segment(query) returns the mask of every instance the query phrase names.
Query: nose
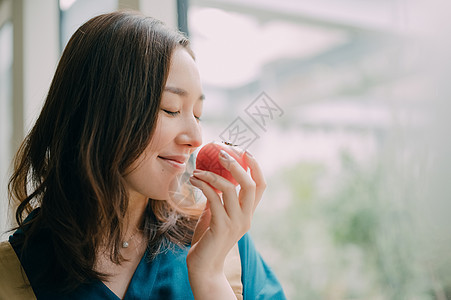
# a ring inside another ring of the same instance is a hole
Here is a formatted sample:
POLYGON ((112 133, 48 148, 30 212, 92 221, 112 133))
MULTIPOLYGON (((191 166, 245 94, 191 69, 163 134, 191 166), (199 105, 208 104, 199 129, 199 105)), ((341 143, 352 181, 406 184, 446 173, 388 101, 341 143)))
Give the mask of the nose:
POLYGON ((176 141, 180 144, 183 144, 193 148, 197 148, 201 146, 202 144, 202 133, 201 126, 197 120, 193 117, 191 117, 191 118, 182 124, 182 130, 181 134, 178 135, 178 141, 176 141))

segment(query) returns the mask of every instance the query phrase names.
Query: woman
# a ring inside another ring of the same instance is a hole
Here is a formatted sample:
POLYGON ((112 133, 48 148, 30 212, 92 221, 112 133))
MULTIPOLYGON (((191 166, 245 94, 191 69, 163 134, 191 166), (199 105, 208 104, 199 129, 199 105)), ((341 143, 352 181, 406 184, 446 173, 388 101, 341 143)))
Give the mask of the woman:
POLYGON ((246 159, 251 171, 249 176, 230 156, 221 157, 220 161, 242 186, 239 195, 231 183, 213 173, 195 170, 184 190, 194 187, 199 188, 208 200, 203 209, 194 201, 187 205, 188 193, 182 204, 175 201, 174 193, 178 188, 178 179, 185 168, 189 156, 202 144, 200 120, 203 98, 198 71, 187 39, 179 33, 170 30, 157 20, 133 12, 116 12, 93 17, 75 32, 63 53, 39 118, 17 153, 9 188, 12 199, 19 203, 15 216, 20 228, 8 239, 37 299, 222 299, 234 299, 239 296, 225 270, 229 268, 228 258, 238 242, 242 291, 244 298, 285 298, 277 280, 255 250, 247 234, 253 213, 265 188, 265 182, 258 164, 248 153, 246 159), (211 186, 223 192, 221 197, 211 186))

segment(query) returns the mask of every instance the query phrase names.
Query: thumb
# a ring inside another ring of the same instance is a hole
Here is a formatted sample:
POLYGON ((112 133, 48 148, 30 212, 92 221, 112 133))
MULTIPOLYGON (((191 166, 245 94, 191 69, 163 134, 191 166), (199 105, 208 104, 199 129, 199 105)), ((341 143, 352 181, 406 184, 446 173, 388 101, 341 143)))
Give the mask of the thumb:
POLYGON ((205 232, 209 227, 211 218, 211 213, 209 201, 207 200, 206 206, 205 207, 201 215, 195 228, 192 240, 191 245, 193 245, 198 242, 205 232))

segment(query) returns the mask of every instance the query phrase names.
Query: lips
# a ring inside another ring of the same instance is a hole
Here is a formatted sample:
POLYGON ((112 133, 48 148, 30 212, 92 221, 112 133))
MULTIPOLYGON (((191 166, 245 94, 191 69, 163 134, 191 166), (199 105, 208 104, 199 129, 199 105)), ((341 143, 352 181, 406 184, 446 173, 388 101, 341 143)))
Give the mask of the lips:
POLYGON ((185 164, 188 159, 188 157, 187 156, 179 155, 165 155, 163 156, 158 156, 159 158, 167 160, 173 161, 180 164, 185 164))
POLYGON ((185 170, 186 166, 186 162, 189 158, 187 156, 175 155, 165 155, 163 156, 158 156, 159 159, 166 165, 170 167, 178 172, 182 172, 185 170))

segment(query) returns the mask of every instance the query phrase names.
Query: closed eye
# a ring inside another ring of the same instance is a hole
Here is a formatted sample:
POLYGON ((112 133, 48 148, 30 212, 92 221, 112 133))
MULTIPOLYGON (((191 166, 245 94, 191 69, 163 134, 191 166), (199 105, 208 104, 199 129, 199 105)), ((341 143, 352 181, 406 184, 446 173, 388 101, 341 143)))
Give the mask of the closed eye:
POLYGON ((164 112, 172 116, 178 115, 180 112, 181 111, 177 111, 175 112, 163 109, 164 112))
MULTIPOLYGON (((176 115, 180 114, 180 111, 177 111, 175 112, 163 109, 162 109, 164 112, 172 116, 176 116, 176 115)), ((202 121, 203 120, 199 117, 195 116, 195 117, 198 121, 202 121)))

